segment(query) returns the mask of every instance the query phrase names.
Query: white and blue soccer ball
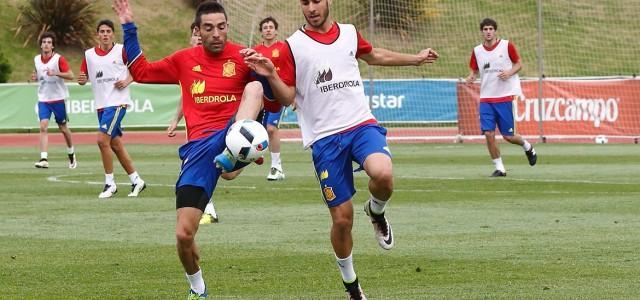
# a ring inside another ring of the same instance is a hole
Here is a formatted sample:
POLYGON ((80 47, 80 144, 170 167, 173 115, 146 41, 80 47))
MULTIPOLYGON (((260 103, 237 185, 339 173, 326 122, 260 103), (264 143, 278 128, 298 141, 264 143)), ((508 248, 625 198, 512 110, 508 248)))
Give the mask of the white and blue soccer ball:
POLYGON ((604 135, 599 135, 595 137, 595 143, 598 144, 604 144, 608 143, 608 138, 604 135))
POLYGON ((253 162, 264 155, 268 148, 268 134, 264 126, 260 123, 254 120, 248 119, 243 119, 235 122, 229 129, 225 139, 226 145, 231 154, 238 160, 244 162, 253 162))

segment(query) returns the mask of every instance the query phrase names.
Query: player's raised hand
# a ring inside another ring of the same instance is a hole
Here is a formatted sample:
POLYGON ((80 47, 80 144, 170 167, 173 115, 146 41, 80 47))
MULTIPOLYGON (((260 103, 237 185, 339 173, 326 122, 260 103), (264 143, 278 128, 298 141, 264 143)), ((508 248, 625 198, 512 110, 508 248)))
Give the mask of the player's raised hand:
POLYGON ((88 79, 86 73, 81 71, 77 79, 78 84, 83 85, 85 85, 86 84, 88 79))
POLYGON ((123 24, 133 22, 133 13, 130 7, 129 2, 128 0, 113 0, 112 8, 117 15, 122 25, 123 24))

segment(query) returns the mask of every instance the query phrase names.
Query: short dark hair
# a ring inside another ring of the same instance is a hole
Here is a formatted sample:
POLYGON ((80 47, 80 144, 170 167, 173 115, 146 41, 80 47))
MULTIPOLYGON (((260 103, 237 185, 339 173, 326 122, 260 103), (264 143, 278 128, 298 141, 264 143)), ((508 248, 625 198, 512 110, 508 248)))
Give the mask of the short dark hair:
POLYGON ((196 10, 195 23, 198 27, 200 26, 202 21, 201 16, 204 14, 219 13, 223 13, 226 21, 227 20, 228 21, 227 15, 225 10, 223 6, 219 3, 214 0, 207 0, 198 5, 197 9, 196 10))
POLYGON ((103 25, 105 25, 111 28, 114 33, 115 31, 114 23, 111 20, 105 19, 99 21, 97 26, 96 28, 96 32, 99 32, 99 28, 103 25))
POLYGON ((51 38, 52 42, 52 44, 55 48, 56 41, 56 37, 54 33, 52 32, 48 32, 48 31, 42 33, 39 38, 39 45, 41 45, 43 40, 43 39, 47 38, 51 38))
POLYGON ((490 18, 484 18, 480 24, 480 30, 482 31, 485 26, 492 26, 496 31, 498 28, 498 26, 496 21, 490 18))
POLYGON ((260 31, 262 30, 262 26, 266 23, 271 22, 274 24, 276 30, 278 30, 278 26, 279 26, 278 22, 271 16, 269 16, 260 21, 259 25, 259 29, 260 31))
POLYGON ((196 22, 192 22, 191 26, 190 27, 190 31, 191 29, 190 33, 192 33, 194 29, 197 25, 196 22))

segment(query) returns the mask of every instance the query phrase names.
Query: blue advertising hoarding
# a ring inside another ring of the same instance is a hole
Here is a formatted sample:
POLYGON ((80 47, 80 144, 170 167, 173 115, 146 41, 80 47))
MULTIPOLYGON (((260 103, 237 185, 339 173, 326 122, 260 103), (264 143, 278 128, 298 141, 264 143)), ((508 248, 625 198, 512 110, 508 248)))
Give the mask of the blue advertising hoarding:
MULTIPOLYGON (((457 92, 455 80, 441 80, 412 79, 408 80, 374 80, 372 90, 368 80, 364 80, 364 87, 372 112, 379 122, 386 123, 428 123, 457 122, 457 92)), ((288 107, 282 118, 282 123, 297 123, 297 118, 295 113, 288 107)))

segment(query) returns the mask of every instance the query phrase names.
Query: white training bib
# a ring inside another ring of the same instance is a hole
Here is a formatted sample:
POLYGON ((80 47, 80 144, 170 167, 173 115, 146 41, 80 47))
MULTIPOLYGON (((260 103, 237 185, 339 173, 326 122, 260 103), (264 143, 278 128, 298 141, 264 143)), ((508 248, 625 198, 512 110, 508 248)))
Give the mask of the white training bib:
POLYGON ((129 106, 133 105, 130 95, 129 86, 121 90, 117 89, 114 85, 116 81, 126 79, 129 75, 127 66, 125 64, 122 57, 123 45, 115 43, 110 52, 103 56, 98 55, 93 47, 85 52, 85 57, 87 64, 88 79, 91 83, 95 101, 95 108, 100 109, 106 107, 125 105, 129 106))
POLYGON ((36 77, 39 84, 37 93, 39 102, 47 102, 59 100, 63 100, 69 97, 68 89, 64 82, 64 79, 58 76, 51 76, 47 75, 47 70, 52 70, 56 73, 60 72, 59 61, 61 56, 55 52, 47 63, 43 63, 40 55, 35 56, 34 59, 36 73, 36 77))
POLYGON ((508 70, 512 68, 513 64, 509 56, 508 49, 508 40, 500 40, 497 46, 492 51, 487 51, 482 44, 475 47, 474 51, 481 78, 480 98, 498 98, 510 96, 518 96, 522 94, 519 77, 517 73, 506 80, 501 80, 498 76, 502 70, 508 70))

